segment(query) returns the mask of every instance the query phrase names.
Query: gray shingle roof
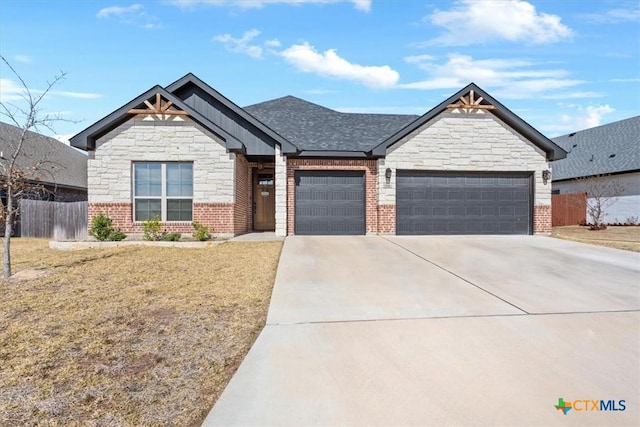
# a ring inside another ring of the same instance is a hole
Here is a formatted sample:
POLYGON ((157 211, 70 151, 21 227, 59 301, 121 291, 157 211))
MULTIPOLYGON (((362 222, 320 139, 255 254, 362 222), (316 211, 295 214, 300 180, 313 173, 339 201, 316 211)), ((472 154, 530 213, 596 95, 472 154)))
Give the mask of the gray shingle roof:
POLYGON ((640 115, 631 118, 553 138, 551 139, 568 152, 566 159, 559 160, 552 163, 553 172, 552 179, 556 181, 580 177, 640 170, 640 115))
POLYGON ((252 115, 302 150, 321 151, 366 152, 414 120, 419 116, 412 115, 364 114, 339 112, 292 96, 286 96, 280 98, 245 107, 243 108, 252 115))
MULTIPOLYGON (((24 168, 42 162, 42 171, 36 175, 28 178, 34 178, 45 183, 68 187, 83 189, 87 189, 87 156, 65 144, 53 138, 29 131, 21 154, 17 160, 18 166, 24 168)), ((21 134, 21 129, 9 124, 0 122, 0 149, 8 159, 7 153, 12 152, 21 134)))

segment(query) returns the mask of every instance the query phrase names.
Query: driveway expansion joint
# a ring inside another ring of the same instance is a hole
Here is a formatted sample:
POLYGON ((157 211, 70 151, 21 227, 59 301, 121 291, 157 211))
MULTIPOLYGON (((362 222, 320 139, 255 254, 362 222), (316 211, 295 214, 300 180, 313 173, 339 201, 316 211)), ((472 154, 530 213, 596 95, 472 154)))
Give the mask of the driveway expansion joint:
POLYGON ((370 319, 352 319, 338 320, 316 321, 310 321, 286 323, 266 323, 266 326, 290 326, 311 325, 334 324, 369 323, 380 322, 413 321, 426 320, 461 319, 489 318, 510 317, 524 317, 533 316, 537 317, 552 316, 580 315, 597 314, 619 314, 640 312, 640 309, 627 309, 625 310, 598 310, 584 311, 562 312, 548 312, 516 313, 490 314, 457 315, 443 316, 406 317, 370 319))
POLYGON ((474 283, 468 279, 436 263, 405 247, 400 244, 393 241, 383 236, 378 236, 388 242, 397 246, 402 249, 419 258, 444 271, 475 287, 480 290, 496 298, 520 311, 525 314, 531 314, 519 306, 518 306, 495 294, 474 283))

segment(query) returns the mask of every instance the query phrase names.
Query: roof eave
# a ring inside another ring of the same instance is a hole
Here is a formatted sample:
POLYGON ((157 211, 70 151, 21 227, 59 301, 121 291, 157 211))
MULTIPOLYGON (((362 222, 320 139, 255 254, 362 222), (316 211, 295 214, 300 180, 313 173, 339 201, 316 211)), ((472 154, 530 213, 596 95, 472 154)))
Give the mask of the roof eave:
POLYGON ((355 158, 370 159, 377 158, 380 156, 376 156, 369 152, 359 151, 349 151, 327 150, 302 150, 292 155, 288 156, 290 157, 311 158, 309 157, 318 158, 348 158, 350 159, 355 158))

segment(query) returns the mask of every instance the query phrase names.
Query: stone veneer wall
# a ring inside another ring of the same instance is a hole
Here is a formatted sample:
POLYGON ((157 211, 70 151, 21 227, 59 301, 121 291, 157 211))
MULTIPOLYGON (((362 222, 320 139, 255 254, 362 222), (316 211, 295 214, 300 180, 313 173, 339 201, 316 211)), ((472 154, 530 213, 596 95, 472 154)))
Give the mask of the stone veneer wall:
POLYGON ((281 153, 281 147, 276 143, 275 148, 275 220, 276 224, 275 233, 278 236, 286 236, 287 232, 287 160, 281 153))
POLYGON ((390 167, 393 171, 390 183, 386 183, 384 173, 380 173, 378 180, 379 191, 378 210, 380 214, 380 233, 395 233, 396 180, 397 170, 468 171, 528 171, 534 173, 534 233, 549 233, 551 229, 551 183, 544 183, 542 179, 542 171, 549 168, 545 153, 492 114, 487 112, 473 112, 468 114, 455 110, 442 113, 388 149, 386 158, 378 160, 378 167, 381 172, 390 167))
MULTIPOLYGON (((365 182, 366 192, 365 199, 366 211, 365 228, 367 233, 378 233, 377 184, 377 162, 374 160, 356 159, 352 160, 338 159, 309 159, 287 158, 287 190, 286 209, 287 234, 292 235, 295 230, 295 170, 361 170, 365 172, 365 182)), ((276 209, 276 215, 278 215, 278 209, 276 209)))
MULTIPOLYGON (((175 117, 165 120, 148 115, 138 115, 97 140, 95 152, 88 162, 88 185, 89 219, 100 213, 105 213, 111 217, 115 227, 129 233, 142 232, 141 224, 133 221, 132 200, 132 163, 136 161, 189 161, 194 163, 193 219, 213 229, 215 233, 232 234, 242 227, 236 227, 235 203, 237 183, 235 179, 236 155, 227 152, 223 142, 189 118, 175 117)), ((162 225, 167 231, 192 232, 191 222, 167 222, 162 225)))

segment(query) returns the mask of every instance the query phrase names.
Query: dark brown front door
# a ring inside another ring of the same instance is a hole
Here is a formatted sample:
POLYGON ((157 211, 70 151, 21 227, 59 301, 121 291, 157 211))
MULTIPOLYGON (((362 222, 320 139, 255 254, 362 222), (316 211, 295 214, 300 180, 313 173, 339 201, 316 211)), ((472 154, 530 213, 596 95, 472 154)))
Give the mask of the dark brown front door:
POLYGON ((266 169, 260 170, 254 170, 253 195, 254 217, 254 230, 259 231, 271 231, 275 230, 275 190, 274 171, 266 169))

